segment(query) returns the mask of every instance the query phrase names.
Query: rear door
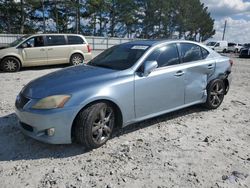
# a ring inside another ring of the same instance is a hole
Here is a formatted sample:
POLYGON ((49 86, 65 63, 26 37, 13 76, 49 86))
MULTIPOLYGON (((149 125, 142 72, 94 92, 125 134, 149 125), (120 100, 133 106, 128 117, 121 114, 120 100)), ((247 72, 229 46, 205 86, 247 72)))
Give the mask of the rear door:
POLYGON ((71 50, 70 49, 71 47, 67 45, 66 44, 66 40, 65 35, 47 35, 46 38, 46 42, 48 58, 48 64, 59 64, 68 63, 69 61, 69 54, 71 50))
POLYGON ((184 105, 184 73, 180 65, 179 57, 177 49, 176 44, 169 44, 153 51, 145 61, 157 61, 159 67, 156 69, 147 76, 144 76, 139 72, 135 74, 135 106, 136 116, 138 119, 143 117, 155 115, 165 111, 173 109, 180 106, 184 105))
POLYGON ((185 104, 190 104, 194 103, 201 102, 206 98, 206 89, 208 77, 212 74, 213 74, 215 67, 215 62, 213 58, 209 58, 209 52, 205 49, 201 47, 198 45, 191 43, 180 43, 179 46, 180 51, 181 55, 181 59, 182 63, 185 68, 185 74, 184 78, 185 86, 185 104))

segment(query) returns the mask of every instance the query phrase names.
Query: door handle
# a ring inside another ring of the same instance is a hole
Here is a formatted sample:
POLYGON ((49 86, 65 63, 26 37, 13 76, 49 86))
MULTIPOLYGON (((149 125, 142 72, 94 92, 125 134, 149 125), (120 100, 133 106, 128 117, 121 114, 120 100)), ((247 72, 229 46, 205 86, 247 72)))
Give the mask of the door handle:
POLYGON ((45 51, 45 49, 40 49, 40 51, 45 51))
POLYGON ((213 64, 209 64, 208 67, 208 69, 212 69, 214 67, 213 64))
POLYGON ((48 50, 53 50, 53 48, 49 48, 48 50))
POLYGON ((175 76, 179 76, 178 77, 183 75, 184 73, 184 71, 177 71, 175 74, 175 76))

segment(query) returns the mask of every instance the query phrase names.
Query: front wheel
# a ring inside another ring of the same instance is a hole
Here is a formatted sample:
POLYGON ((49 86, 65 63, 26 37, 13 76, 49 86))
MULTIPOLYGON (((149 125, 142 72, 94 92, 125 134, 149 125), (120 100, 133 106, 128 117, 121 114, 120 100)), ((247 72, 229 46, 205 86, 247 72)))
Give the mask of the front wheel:
POLYGON ((106 143, 107 141, 111 136, 113 130, 115 119, 115 115, 113 107, 108 103, 102 102, 91 105, 80 112, 76 118, 75 123, 74 130, 74 134, 77 142, 82 144, 86 147, 90 149, 98 148, 99 147, 106 143))
POLYGON ((211 82, 207 88, 207 100, 205 104, 205 106, 209 109, 214 109, 218 108, 221 104, 224 98, 225 92, 225 86, 223 81, 219 79, 217 79, 212 81, 211 82))
POLYGON ((21 65, 18 59, 14 57, 7 57, 3 59, 1 63, 1 67, 4 72, 16 72, 20 70, 21 66, 21 65))
POLYGON ((78 65, 82 64, 84 59, 82 55, 80 54, 73 54, 70 59, 70 64, 73 65, 78 65))

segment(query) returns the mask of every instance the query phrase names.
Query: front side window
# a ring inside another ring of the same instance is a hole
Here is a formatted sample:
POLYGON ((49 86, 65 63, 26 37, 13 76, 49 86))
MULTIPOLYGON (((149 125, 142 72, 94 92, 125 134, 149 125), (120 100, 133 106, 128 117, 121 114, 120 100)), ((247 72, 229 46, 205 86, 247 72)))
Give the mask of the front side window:
POLYGON ((62 35, 53 35, 55 36, 51 35, 53 36, 46 36, 47 44, 49 46, 66 45, 64 44, 66 44, 65 37, 62 35))
POLYGON ((195 61, 202 60, 203 58, 200 46, 196 45, 197 44, 186 43, 182 43, 180 44, 181 54, 182 61, 183 63, 195 61))
POLYGON ((84 44, 84 42, 82 38, 78 36, 69 36, 67 37, 68 39, 68 44, 84 44))
POLYGON ((146 60, 147 61, 157 61, 158 65, 158 67, 162 67, 174 65, 179 64, 179 56, 178 51, 176 45, 177 44, 171 44, 161 47, 150 54, 146 60))
POLYGON ((28 48, 39 47, 43 47, 44 45, 44 43, 43 36, 35 36, 37 37, 33 37, 29 39, 23 43, 23 47, 28 48))
POLYGON ((96 66, 113 69, 118 70, 124 70, 129 68, 133 66, 137 61, 149 48, 149 46, 144 45, 126 44, 122 44, 120 45, 114 46, 106 50, 88 63, 89 65, 96 66))

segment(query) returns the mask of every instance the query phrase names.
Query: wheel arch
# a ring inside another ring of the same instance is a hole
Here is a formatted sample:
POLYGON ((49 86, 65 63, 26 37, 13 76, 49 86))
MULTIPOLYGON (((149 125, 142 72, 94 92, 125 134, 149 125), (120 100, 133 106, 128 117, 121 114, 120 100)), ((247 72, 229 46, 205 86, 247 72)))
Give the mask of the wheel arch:
POLYGON ((0 63, 2 63, 4 59, 8 58, 9 57, 15 58, 19 61, 21 68, 23 64, 23 63, 21 58, 15 55, 10 55, 12 54, 8 55, 7 55, 1 58, 1 62, 0 63))
POLYGON ((115 114, 117 118, 115 118, 115 130, 121 128, 123 123, 123 117, 121 109, 118 104, 113 101, 109 99, 99 99, 92 101, 83 106, 76 114, 73 120, 73 122, 71 126, 71 139, 74 140, 75 134, 74 136, 75 122, 80 112, 92 105, 98 103, 103 102, 111 104, 111 105, 114 109, 115 110, 115 114))
POLYGON ((216 77, 208 81, 207 85, 207 89, 209 86, 214 80, 219 79, 223 81, 225 88, 225 95, 226 95, 229 89, 229 79, 228 81, 227 75, 225 72, 224 74, 220 74, 216 77))
POLYGON ((75 51, 74 51, 70 53, 69 57, 69 61, 70 61, 72 56, 76 54, 80 54, 83 58, 84 59, 85 59, 84 54, 85 53, 83 53, 79 50, 75 51))

